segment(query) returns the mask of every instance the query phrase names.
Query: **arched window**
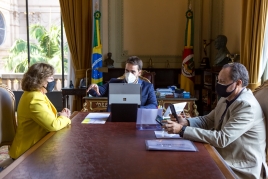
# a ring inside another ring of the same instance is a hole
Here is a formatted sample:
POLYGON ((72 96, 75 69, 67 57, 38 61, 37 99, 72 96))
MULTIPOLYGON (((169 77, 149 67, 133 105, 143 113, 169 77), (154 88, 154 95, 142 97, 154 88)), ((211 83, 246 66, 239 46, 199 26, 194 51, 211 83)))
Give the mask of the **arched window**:
POLYGON ((4 41, 5 37, 5 24, 3 15, 0 11, 0 44, 1 46, 4 41))

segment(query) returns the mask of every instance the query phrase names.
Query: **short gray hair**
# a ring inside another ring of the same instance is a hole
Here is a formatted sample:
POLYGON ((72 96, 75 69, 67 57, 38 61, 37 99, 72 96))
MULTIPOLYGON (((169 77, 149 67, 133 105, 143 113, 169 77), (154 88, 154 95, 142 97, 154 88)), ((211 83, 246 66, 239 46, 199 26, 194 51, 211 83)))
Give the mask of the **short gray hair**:
POLYGON ((235 63, 229 63, 224 65, 222 68, 226 68, 230 67, 231 68, 231 72, 230 77, 233 81, 236 81, 240 79, 242 82, 242 86, 245 87, 248 85, 249 77, 248 72, 246 68, 243 64, 234 62, 235 63))

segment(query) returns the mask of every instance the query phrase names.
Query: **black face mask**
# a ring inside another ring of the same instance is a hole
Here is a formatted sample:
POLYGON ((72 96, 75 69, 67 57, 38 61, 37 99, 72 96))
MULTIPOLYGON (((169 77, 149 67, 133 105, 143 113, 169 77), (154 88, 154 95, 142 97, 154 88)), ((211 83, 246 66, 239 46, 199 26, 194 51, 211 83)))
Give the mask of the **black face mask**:
POLYGON ((216 91, 219 96, 227 98, 225 97, 227 97, 233 93, 233 92, 236 88, 230 92, 228 92, 226 91, 228 87, 234 83, 233 81, 232 83, 228 85, 224 85, 217 83, 216 86, 216 91))
POLYGON ((47 93, 52 92, 55 86, 55 81, 51 81, 53 82, 48 82, 47 87, 45 88, 47 91, 47 93))

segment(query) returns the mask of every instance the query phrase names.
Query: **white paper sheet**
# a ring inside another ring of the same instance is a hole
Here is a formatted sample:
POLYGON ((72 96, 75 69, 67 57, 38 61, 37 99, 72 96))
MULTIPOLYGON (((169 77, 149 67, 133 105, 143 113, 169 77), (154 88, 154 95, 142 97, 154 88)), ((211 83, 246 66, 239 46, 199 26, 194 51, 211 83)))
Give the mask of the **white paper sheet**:
POLYGON ((105 124, 106 121, 110 114, 109 112, 104 112, 106 113, 89 113, 81 123, 84 124, 105 124))
POLYGON ((85 124, 105 124, 106 120, 108 119, 106 118, 101 118, 97 119, 91 118, 86 118, 80 123, 85 124))
MULTIPOLYGON (((177 103, 173 104, 175 108, 177 114, 178 114, 182 112, 183 112, 184 107, 186 106, 187 102, 183 102, 181 103, 177 103)), ((171 114, 171 112, 170 107, 168 107, 163 116, 163 119, 170 118, 169 114, 171 114)))
POLYGON ((105 112, 101 113, 90 113, 84 118, 88 118, 101 119, 106 118, 107 119, 110 115, 110 113, 108 112, 105 112))
POLYGON ((169 134, 165 131, 164 130, 162 131, 154 131, 156 138, 161 138, 159 139, 164 138, 181 138, 179 134, 169 134))

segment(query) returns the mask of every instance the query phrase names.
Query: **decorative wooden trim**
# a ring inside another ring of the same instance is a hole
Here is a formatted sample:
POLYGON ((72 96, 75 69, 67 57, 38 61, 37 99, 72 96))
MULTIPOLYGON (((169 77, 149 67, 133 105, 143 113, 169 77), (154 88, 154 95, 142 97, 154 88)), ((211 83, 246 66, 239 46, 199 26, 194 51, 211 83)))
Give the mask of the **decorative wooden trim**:
POLYGON ((205 149, 206 148, 210 155, 213 159, 222 172, 225 177, 225 178, 232 179, 236 179, 236 177, 234 176, 236 176, 229 166, 228 166, 220 155, 214 147, 213 147, 209 144, 204 144, 205 149))
POLYGON ((255 89, 254 89, 253 93, 255 94, 256 92, 260 90, 268 87, 268 80, 265 81, 259 86, 255 89))

